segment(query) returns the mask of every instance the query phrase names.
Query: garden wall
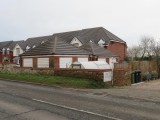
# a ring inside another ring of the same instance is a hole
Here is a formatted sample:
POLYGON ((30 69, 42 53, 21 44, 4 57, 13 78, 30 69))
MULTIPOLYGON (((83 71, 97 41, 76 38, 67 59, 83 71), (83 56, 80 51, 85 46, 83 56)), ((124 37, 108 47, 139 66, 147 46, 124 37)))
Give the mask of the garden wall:
POLYGON ((66 68, 62 69, 46 68, 38 68, 32 69, 34 68, 28 68, 30 67, 26 68, 17 67, 14 65, 6 65, 2 67, 0 67, 0 72, 16 73, 20 73, 35 74, 40 74, 60 76, 71 77, 84 78, 88 79, 95 80, 103 81, 103 72, 110 71, 111 71, 111 69, 107 70, 103 70, 91 69, 93 70, 89 69, 76 69, 66 68))
POLYGON ((54 75, 61 76, 74 77, 72 76, 79 78, 84 78, 94 80, 98 80, 103 81, 103 72, 111 71, 111 69, 107 70, 103 70, 91 69, 55 69, 54 71, 54 75))
POLYGON ((131 85, 131 73, 129 69, 114 69, 113 72, 113 81, 114 85, 121 86, 127 85, 131 85))
MULTIPOLYGON (((84 78, 92 80, 103 81, 103 72, 111 71, 112 70, 107 70, 87 69, 70 69, 72 68, 65 69, 61 69, 45 68, 39 69, 41 68, 32 69, 34 68, 25 68, 17 67, 14 65, 6 65, 2 67, 0 67, 0 71, 3 72, 16 73, 20 73, 37 74, 43 74, 60 76, 71 77, 84 78)), ((117 66, 113 71, 113 81, 114 85, 120 85, 118 86, 125 85, 130 85, 131 83, 131 72, 129 68, 129 64, 124 63, 126 64, 125 65, 121 64, 117 64, 117 66)))

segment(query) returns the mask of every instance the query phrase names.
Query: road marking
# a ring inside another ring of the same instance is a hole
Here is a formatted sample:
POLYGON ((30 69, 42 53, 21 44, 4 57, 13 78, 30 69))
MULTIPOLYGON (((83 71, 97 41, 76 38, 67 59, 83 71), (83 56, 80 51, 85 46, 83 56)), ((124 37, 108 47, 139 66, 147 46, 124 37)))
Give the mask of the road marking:
POLYGON ((50 105, 59 107, 72 110, 85 113, 98 116, 101 117, 108 118, 106 119, 119 120, 123 120, 118 118, 117 118, 104 115, 96 113, 83 110, 81 110, 74 108, 66 106, 56 104, 49 102, 41 100, 35 99, 31 99, 34 101, 43 103, 48 104, 50 105))

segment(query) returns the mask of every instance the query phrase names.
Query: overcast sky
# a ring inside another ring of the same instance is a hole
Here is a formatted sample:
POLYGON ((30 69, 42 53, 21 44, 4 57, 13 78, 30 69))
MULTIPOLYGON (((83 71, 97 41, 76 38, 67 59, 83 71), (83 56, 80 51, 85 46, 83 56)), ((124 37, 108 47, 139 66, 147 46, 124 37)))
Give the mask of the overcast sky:
POLYGON ((146 35, 150 35, 160 39, 160 0, 0 0, 0 41, 13 40, 24 40, 30 37, 42 36, 60 32, 70 31, 82 29, 86 28, 99 27, 103 27, 105 28, 122 39, 127 42, 128 46, 136 45, 139 41, 142 36, 146 35))

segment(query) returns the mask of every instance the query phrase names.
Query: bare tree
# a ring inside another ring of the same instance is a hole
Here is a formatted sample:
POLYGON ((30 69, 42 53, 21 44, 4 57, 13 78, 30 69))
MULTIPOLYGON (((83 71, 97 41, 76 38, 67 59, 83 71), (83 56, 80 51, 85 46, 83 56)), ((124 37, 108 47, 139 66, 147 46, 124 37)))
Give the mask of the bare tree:
POLYGON ((129 47, 128 50, 128 55, 131 59, 132 61, 137 59, 140 55, 141 47, 137 46, 132 46, 134 47, 129 47))
POLYGON ((153 37, 151 36, 143 36, 141 39, 139 46, 140 46, 141 50, 141 60, 145 59, 144 58, 144 56, 150 57, 152 54, 152 45, 154 42, 155 41, 153 37))
POLYGON ((159 60, 160 54, 160 41, 154 41, 156 40, 152 41, 151 45, 151 49, 153 54, 155 56, 156 64, 157 62, 157 67, 160 68, 160 64, 159 60))

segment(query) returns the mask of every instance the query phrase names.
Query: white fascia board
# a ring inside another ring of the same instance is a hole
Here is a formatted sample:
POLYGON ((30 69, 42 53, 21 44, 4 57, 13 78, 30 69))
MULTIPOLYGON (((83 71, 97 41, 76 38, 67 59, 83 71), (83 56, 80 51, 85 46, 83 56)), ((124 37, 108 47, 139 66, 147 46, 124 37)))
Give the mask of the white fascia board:
POLYGON ((125 43, 126 45, 126 42, 122 42, 114 40, 109 40, 111 41, 121 43, 125 43))
POLYGON ((70 57, 74 57, 77 56, 75 57, 82 56, 86 57, 87 56, 88 57, 90 55, 40 55, 42 56, 38 55, 40 56, 22 56, 22 58, 37 57, 48 57, 55 56, 64 57, 68 56, 70 57))

